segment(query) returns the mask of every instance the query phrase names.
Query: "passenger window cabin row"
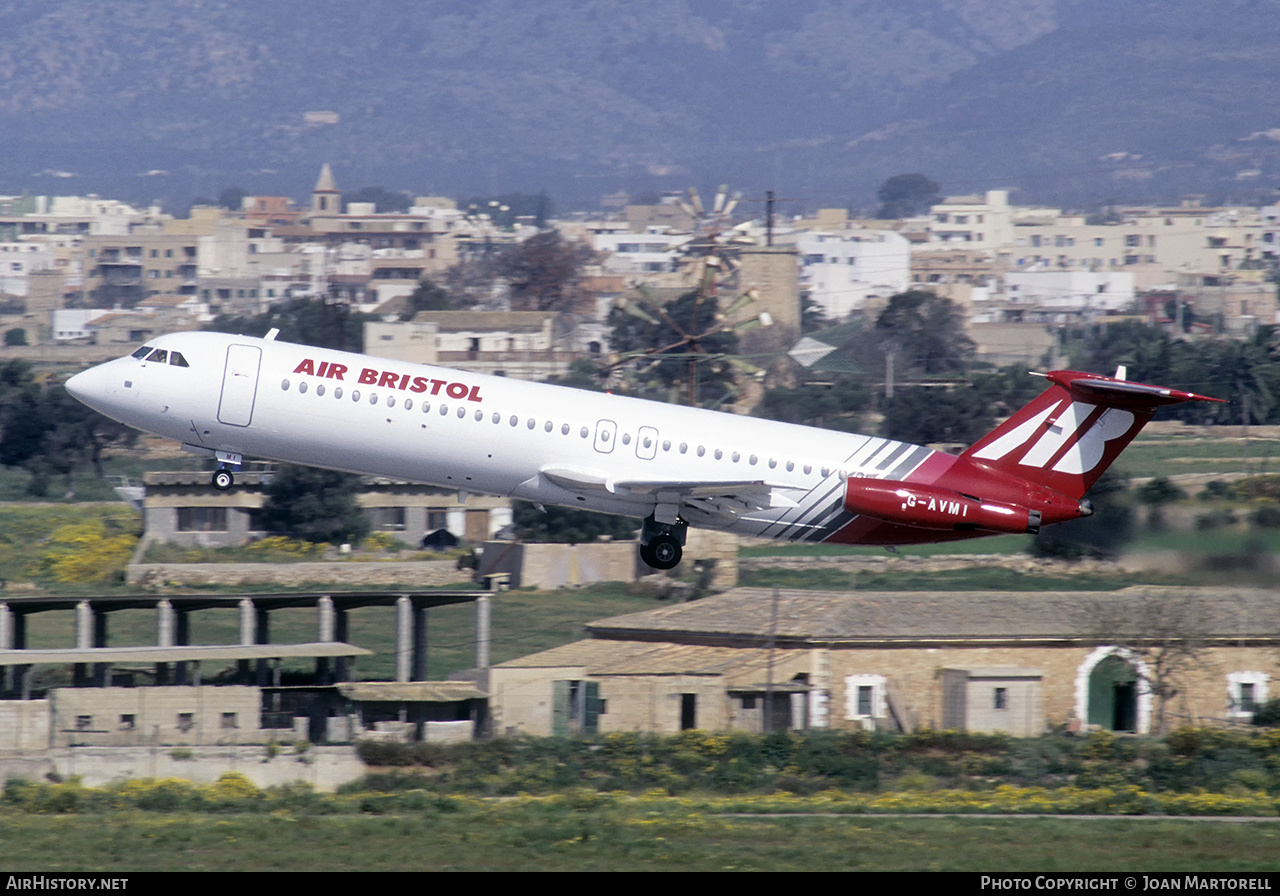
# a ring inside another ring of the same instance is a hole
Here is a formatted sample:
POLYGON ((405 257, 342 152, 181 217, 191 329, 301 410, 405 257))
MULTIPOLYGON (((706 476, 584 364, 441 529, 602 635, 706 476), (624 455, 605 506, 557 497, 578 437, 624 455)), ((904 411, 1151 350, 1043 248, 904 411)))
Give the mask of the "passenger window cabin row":
MULTIPOLYGON (((358 388, 345 393, 343 387, 335 385, 329 393, 324 383, 314 386, 315 396, 330 394, 336 399, 341 399, 346 393, 352 402, 361 402, 362 392, 358 388)), ((702 444, 692 448, 686 441, 675 446, 671 440, 663 440, 660 447, 664 453, 675 449, 681 456, 693 450, 697 457, 705 457, 709 450, 702 444)), ((765 464, 769 469, 781 468, 793 473, 799 465, 805 476, 814 474, 813 464, 798 465, 794 460, 780 461, 775 458, 768 458, 765 464)), ((416 399, 406 396, 399 402, 405 411, 413 411, 416 399)), ((513 414, 505 417, 507 425, 512 428, 519 427, 522 417, 513 414)), ((491 411, 490 420, 494 426, 504 422, 504 414, 491 411)), ((470 413, 475 422, 483 422, 487 413, 483 410, 477 409, 470 413)), ((420 413, 432 413, 433 404, 430 400, 421 400, 420 413)), ((761 459, 757 454, 748 454, 745 459, 749 467, 758 465, 761 459)), ((532 431, 538 428, 538 420, 529 416, 525 421, 525 428, 532 431)), ((375 392, 369 392, 366 399, 370 405, 378 405, 381 397, 375 392)), ((591 427, 583 425, 578 430, 578 436, 584 440, 590 437, 591 427)), ((448 416, 451 408, 445 401, 437 406, 440 416, 448 416)), ((569 436, 574 428, 568 423, 562 423, 559 428, 561 435, 569 436)), ((456 417, 463 420, 469 415, 466 406, 457 406, 456 417)), ((306 394, 310 388, 307 381, 300 381, 296 387, 299 394, 306 394)), ((723 449, 717 448, 711 451, 714 460, 723 460, 726 456, 723 449)), ((744 459, 741 452, 734 451, 729 454, 730 461, 736 464, 744 459)), ((546 420, 541 427, 545 433, 552 433, 556 428, 552 421, 546 420)), ((385 407, 396 407, 398 399, 394 394, 385 399, 385 407)), ((281 381, 281 391, 289 391, 292 387, 291 379, 286 378, 281 381)), ((623 445, 630 445, 633 437, 630 433, 623 433, 620 440, 623 445)), ((644 448, 652 447, 653 436, 645 436, 642 442, 644 448)), ((824 478, 830 474, 831 468, 821 467, 819 473, 824 478)), ((607 435, 602 439, 607 442, 607 435)))

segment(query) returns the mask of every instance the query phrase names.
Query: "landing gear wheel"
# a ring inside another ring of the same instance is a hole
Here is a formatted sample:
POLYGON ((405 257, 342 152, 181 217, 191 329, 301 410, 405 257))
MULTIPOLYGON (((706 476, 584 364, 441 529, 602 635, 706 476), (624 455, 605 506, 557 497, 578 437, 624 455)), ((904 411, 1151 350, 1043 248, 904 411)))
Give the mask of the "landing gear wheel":
POLYGON ((654 537, 648 544, 641 547, 641 557, 647 565, 660 570, 670 570, 680 563, 683 551, 678 539, 674 536, 669 534, 663 534, 654 537))
POLYGON ((231 471, 227 469, 219 469, 213 473, 212 480, 212 484, 218 491, 226 491, 231 489, 234 484, 234 477, 231 471))

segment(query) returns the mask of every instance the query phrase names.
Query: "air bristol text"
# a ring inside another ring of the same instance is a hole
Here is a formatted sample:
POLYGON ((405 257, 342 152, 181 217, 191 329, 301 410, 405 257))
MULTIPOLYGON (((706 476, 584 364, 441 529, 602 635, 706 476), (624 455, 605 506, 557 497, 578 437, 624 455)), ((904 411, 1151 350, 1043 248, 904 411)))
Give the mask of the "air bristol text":
MULTIPOLYGON (((443 393, 450 398, 481 402, 480 386, 451 381, 370 368, 362 368, 356 380, 360 384, 416 393, 424 393, 434 396, 443 393)), ((346 382, 349 370, 347 366, 333 362, 322 361, 317 365, 313 359, 308 358, 299 363, 293 373, 346 382)))

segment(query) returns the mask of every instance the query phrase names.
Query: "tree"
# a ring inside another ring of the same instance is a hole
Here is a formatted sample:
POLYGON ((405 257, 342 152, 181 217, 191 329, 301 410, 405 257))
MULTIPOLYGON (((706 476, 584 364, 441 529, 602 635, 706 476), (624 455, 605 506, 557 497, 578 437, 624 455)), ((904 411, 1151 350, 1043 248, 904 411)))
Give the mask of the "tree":
POLYGON ((921 214, 938 201, 940 186, 923 174, 913 173, 895 175, 884 182, 877 192, 877 199, 882 203, 875 217, 882 219, 898 219, 921 214))
POLYGON ((1136 498, 1147 506, 1147 526, 1153 530, 1162 530, 1165 526, 1164 509, 1165 505, 1188 498, 1185 490, 1173 483, 1168 477, 1161 476, 1152 478, 1136 489, 1136 498))
POLYGON ((340 544, 357 542, 369 534, 370 524, 357 499, 362 489, 359 475, 290 464, 281 464, 264 488, 265 502, 261 511, 263 526, 268 531, 310 541, 340 544))
POLYGON ((761 418, 818 427, 838 431, 856 433, 862 431, 863 413, 871 407, 871 396, 864 382, 853 377, 842 376, 823 383, 809 382, 793 387, 779 387, 766 390, 753 411, 753 415, 761 418))
POLYGON ((1091 324, 1069 330, 1065 335, 1070 366, 1077 370, 1110 375, 1120 365, 1126 366, 1128 378, 1144 382, 1164 383, 1169 381, 1175 351, 1172 341, 1162 329, 1136 320, 1125 320, 1111 324, 1091 324))
POLYGON ((565 374, 561 376, 549 377, 547 383, 591 391, 604 391, 605 381, 600 367, 589 358, 577 358, 570 363, 565 374))
POLYGON ((595 298, 581 284, 582 268, 594 258, 594 252, 582 242, 564 239, 557 231, 544 231, 500 253, 495 261, 495 272, 509 283, 512 310, 558 311, 574 313, 590 313, 595 298))
POLYGON ((241 187, 237 186, 233 186, 225 189, 219 194, 217 201, 218 206, 234 211, 241 211, 244 197, 248 195, 248 191, 241 187))
POLYGON ((881 432, 885 437, 917 444, 937 443, 967 445, 977 441, 993 427, 994 421, 989 398, 973 387, 958 387, 954 388, 917 386, 897 389, 882 405, 884 419, 881 432))
POLYGON ((642 306, 616 307, 610 312, 609 323, 612 328, 611 345, 621 355, 635 354, 641 358, 639 376, 647 379, 639 384, 641 392, 650 392, 652 397, 665 399, 678 391, 694 398, 693 403, 716 407, 736 393, 736 380, 733 367, 727 357, 738 351, 738 337, 731 327, 726 327, 719 318, 716 300, 695 290, 684 294, 651 313, 642 306))
POLYGON ((810 292, 805 291, 801 293, 801 332, 805 334, 813 333, 832 326, 834 322, 827 318, 824 307, 813 300, 810 292))
POLYGON ((517 539, 537 543, 564 543, 573 544, 595 542, 603 537, 619 540, 634 539, 640 523, 629 518, 583 510, 553 506, 540 507, 530 502, 513 501, 513 523, 517 539))
POLYGON ((364 203, 374 203, 376 213, 400 213, 407 212, 412 205, 414 197, 410 193, 403 191, 391 191, 379 186, 367 186, 354 193, 344 193, 341 199, 345 208, 353 202, 364 203))
POLYGON ((249 317, 221 315, 206 326, 207 330, 244 335, 263 336, 273 327, 279 329, 281 340, 307 345, 358 352, 363 344, 363 325, 370 317, 343 304, 334 304, 304 297, 291 299, 271 307, 267 312, 249 317))
POLYGON ((1128 500, 1128 479, 1113 468, 1102 474, 1090 490, 1088 496, 1094 507, 1094 513, 1090 516, 1046 527, 1035 536, 1030 551, 1037 556, 1076 559, 1086 557, 1107 558, 1117 556, 1133 532, 1133 512, 1128 500))
POLYGON ((954 303, 929 291, 912 290, 892 296, 876 321, 874 331, 887 353, 894 353, 894 372, 914 371, 927 376, 964 374, 971 362, 975 351, 974 343, 965 335, 963 315, 954 303))
POLYGON ((52 476, 65 475, 68 495, 74 494, 74 472, 91 463, 98 475, 102 477, 101 454, 112 443, 131 443, 136 437, 136 431, 108 418, 73 399, 63 387, 62 381, 54 378, 36 379, 28 363, 16 359, 0 365, 0 465, 21 467, 32 475, 27 492, 38 497, 47 494, 52 476))
POLYGON ((430 280, 424 280, 415 288, 414 292, 407 297, 405 311, 401 313, 401 320, 410 320, 420 311, 452 310, 454 306, 448 292, 430 280))

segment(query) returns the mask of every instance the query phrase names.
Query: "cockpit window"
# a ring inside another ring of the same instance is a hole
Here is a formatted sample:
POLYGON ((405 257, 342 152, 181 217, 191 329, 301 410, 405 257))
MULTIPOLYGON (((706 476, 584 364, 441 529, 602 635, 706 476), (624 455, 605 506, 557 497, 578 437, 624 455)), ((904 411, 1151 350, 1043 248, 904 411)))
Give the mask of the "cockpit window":
POLYGON ((177 351, 169 351, 148 346, 143 346, 133 352, 131 356, 136 359, 148 361, 159 364, 167 364, 171 366, 186 367, 190 366, 183 355, 177 351))

